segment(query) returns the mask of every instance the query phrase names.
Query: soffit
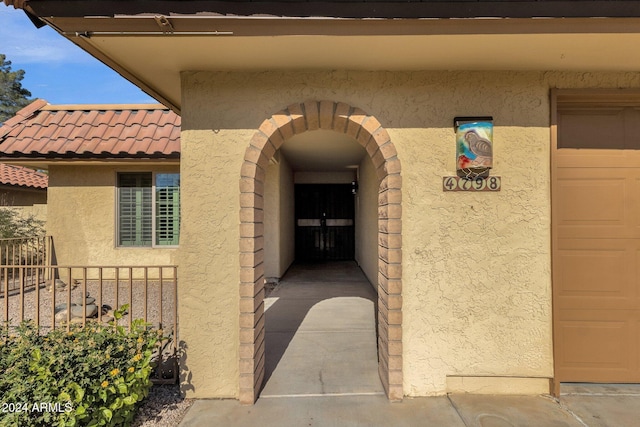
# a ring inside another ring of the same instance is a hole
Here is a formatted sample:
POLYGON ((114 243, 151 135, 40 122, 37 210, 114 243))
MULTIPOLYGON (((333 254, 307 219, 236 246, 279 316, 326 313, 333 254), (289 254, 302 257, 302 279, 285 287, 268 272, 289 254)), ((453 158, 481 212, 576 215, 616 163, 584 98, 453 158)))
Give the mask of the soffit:
POLYGON ((339 69, 376 71, 415 70, 523 70, 612 71, 637 71, 640 67, 640 51, 634 48, 640 44, 640 19, 520 19, 406 20, 333 20, 329 19, 217 18, 208 16, 168 17, 175 32, 163 34, 153 16, 107 18, 45 18, 54 28, 163 103, 179 112, 181 103, 180 73, 186 71, 318 70, 339 69))
POLYGON ((346 135, 332 131, 319 130, 306 132, 293 136, 284 143, 280 149, 294 171, 302 170, 309 171, 340 171, 357 168, 366 153, 365 149, 352 138, 346 135))

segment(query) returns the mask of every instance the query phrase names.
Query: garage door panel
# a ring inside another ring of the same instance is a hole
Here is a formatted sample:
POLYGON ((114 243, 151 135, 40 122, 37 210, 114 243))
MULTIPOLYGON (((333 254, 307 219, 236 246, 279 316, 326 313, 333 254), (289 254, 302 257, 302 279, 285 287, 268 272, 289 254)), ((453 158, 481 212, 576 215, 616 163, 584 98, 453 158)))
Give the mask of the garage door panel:
POLYGON ((640 218, 633 213, 637 211, 637 204, 634 195, 640 193, 640 177, 632 174, 633 171, 614 171, 610 169, 588 169, 588 173, 573 168, 570 173, 566 173, 558 177, 554 191, 556 204, 555 221, 559 238, 640 238, 640 218))
POLYGON ((573 179, 565 178, 558 180, 558 187, 560 207, 558 221, 559 226, 570 225, 596 226, 609 225, 619 226, 624 225, 625 217, 625 204, 626 182, 625 178, 589 179, 573 179))
POLYGON ((640 239, 559 239, 554 251, 555 259, 555 280, 553 289, 554 297, 560 303, 560 307, 575 308, 583 308, 590 307, 599 308, 640 309, 640 239))
POLYGON ((604 168, 614 168, 637 167, 637 162, 640 154, 630 150, 609 150, 605 149, 595 150, 580 150, 562 149, 556 151, 556 164, 557 168, 564 168, 556 170, 561 174, 569 172, 574 168, 591 168, 595 169, 604 168))
MULTIPOLYGON (((628 213, 630 217, 632 225, 634 229, 633 233, 633 237, 640 237, 640 215, 637 213, 640 213, 640 176, 635 176, 632 181, 630 188, 630 192, 627 196, 627 205, 628 213)), ((640 170, 637 171, 637 173, 640 174, 640 170)))
POLYGON ((608 307, 635 308, 636 304, 637 285, 634 264, 636 253, 622 249, 611 249, 601 250, 587 249, 577 250, 573 249, 565 250, 559 249, 557 254, 558 264, 558 278, 562 285, 556 288, 555 298, 565 299, 564 303, 603 308, 608 307))
POLYGON ((576 310, 564 314, 563 318, 558 320, 556 330, 558 337, 563 343, 561 351, 557 353, 557 363, 562 366, 562 381, 573 381, 636 382, 640 381, 640 376, 638 372, 638 361, 633 349, 634 345, 633 340, 638 333, 637 322, 631 318, 631 313, 605 311, 597 312, 576 310))

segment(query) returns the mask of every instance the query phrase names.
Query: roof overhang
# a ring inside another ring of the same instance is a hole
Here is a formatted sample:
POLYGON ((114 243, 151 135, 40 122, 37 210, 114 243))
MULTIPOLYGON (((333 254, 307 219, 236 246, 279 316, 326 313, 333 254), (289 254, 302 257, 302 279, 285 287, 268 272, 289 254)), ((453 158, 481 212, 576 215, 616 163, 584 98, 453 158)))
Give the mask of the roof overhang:
MULTIPOLYGON (((0 191, 16 191, 34 193, 46 193, 48 188, 39 188, 27 186, 6 184, 0 183, 0 191)), ((7 206, 2 206, 5 207, 7 206)))
POLYGON ((102 1, 81 1, 31 0, 20 2, 27 12, 36 16, 164 104, 179 112, 181 107, 181 72, 193 71, 332 70, 509 70, 638 71, 640 65, 640 1, 490 1, 468 2, 439 1, 429 2, 318 2, 102 1))
POLYGON ((43 158, 32 158, 22 157, 20 158, 2 158, 1 161, 15 165, 47 170, 52 166, 61 166, 65 165, 80 166, 111 166, 122 167, 139 166, 142 168, 147 168, 150 166, 180 166, 180 158, 172 159, 82 159, 65 159, 43 158))

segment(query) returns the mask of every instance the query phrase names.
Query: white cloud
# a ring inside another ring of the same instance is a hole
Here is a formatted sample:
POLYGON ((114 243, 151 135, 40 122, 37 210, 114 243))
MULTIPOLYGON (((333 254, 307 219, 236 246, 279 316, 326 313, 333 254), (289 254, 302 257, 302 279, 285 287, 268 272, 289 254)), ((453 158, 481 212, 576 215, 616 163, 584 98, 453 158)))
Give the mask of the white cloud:
POLYGON ((25 70, 23 86, 31 92, 33 97, 43 98, 54 104, 64 104, 87 103, 95 104, 106 103, 134 103, 155 102, 138 88, 128 82, 112 70, 49 27, 36 28, 22 11, 7 7, 0 1, 0 53, 5 54, 11 63, 12 70, 25 70))
POLYGON ((14 68, 22 68, 19 64, 87 63, 95 60, 88 54, 60 35, 54 30, 48 26, 37 29, 27 17, 22 10, 17 10, 0 4, 0 52, 6 55, 8 60, 12 61, 14 68))

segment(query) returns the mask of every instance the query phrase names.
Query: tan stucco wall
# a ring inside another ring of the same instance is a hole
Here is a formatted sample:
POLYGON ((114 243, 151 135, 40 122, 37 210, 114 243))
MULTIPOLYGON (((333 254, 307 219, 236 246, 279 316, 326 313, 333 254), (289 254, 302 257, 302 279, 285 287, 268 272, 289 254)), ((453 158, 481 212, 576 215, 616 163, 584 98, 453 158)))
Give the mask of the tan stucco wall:
POLYGON ((377 291, 378 269, 378 196, 379 182, 374 169, 373 164, 367 155, 360 163, 358 171, 358 188, 356 199, 355 238, 355 257, 357 262, 369 281, 377 291))
POLYGON ((238 344, 239 340, 239 226, 239 172, 246 144, 253 134, 252 130, 227 130, 219 128, 225 117, 217 117, 216 104, 195 96, 186 86, 183 94, 190 98, 182 115, 181 153, 181 244, 178 255, 178 266, 182 265, 178 293, 179 336, 187 355, 180 360, 182 389, 189 397, 238 397, 239 362, 238 344))
POLYGON ((47 204, 34 204, 29 206, 2 206, 3 209, 9 209, 15 211, 20 217, 25 218, 32 218, 42 222, 44 226, 47 218, 47 204))
POLYGON ((280 194, 279 190, 280 178, 280 164, 270 163, 267 169, 264 187, 264 208, 263 212, 264 218, 264 274, 265 278, 274 279, 280 278, 280 242, 279 233, 280 209, 280 194))
POLYGON ((267 170, 265 182, 264 207, 264 238, 265 242, 264 249, 265 278, 272 279, 280 279, 294 260, 295 243, 294 228, 295 221, 294 214, 294 197, 293 174, 286 158, 278 153, 279 162, 270 164, 267 170))
POLYGON ((113 166, 107 165, 75 166, 71 165, 59 166, 51 165, 49 171, 47 234, 53 236, 56 260, 59 265, 87 266, 144 265, 174 265, 176 249, 146 248, 116 248, 116 173, 128 171, 177 171, 179 166, 113 166))
POLYGON ((47 190, 25 190, 18 188, 13 188, 6 186, 0 186, 0 206, 21 207, 26 207, 36 205, 42 205, 47 203, 47 190))
POLYGON ((293 173, 285 157, 283 158, 282 165, 282 171, 280 175, 280 233, 279 237, 280 241, 280 257, 279 266, 280 276, 281 278, 289 267, 294 262, 295 254, 295 201, 293 173))
POLYGON ((0 186, 0 206, 10 209, 18 213, 21 217, 26 218, 30 217, 45 223, 47 214, 47 190, 26 190, 8 187, 9 186, 0 186))
POLYGON ((179 261, 181 266, 180 307, 180 331, 188 350, 182 388, 193 397, 237 397, 238 389, 239 176, 245 150, 261 122, 288 105, 308 100, 337 100, 361 108, 378 119, 389 133, 402 165, 403 281, 403 354, 405 395, 437 395, 447 391, 447 377, 551 377, 553 373, 551 304, 549 87, 639 87, 640 79, 637 73, 618 74, 519 72, 275 72, 245 73, 183 72, 183 128, 182 141, 183 225, 179 261), (442 192, 442 177, 455 174, 455 140, 452 125, 454 116, 494 116, 494 175, 502 176, 502 191, 495 193, 442 192))

